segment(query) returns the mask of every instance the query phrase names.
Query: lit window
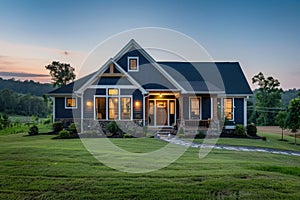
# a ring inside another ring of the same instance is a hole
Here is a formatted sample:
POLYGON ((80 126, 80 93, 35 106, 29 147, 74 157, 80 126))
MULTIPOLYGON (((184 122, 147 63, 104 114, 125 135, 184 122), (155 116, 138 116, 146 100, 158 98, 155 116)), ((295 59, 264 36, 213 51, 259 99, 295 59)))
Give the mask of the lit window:
POLYGON ((200 98, 191 98, 190 101, 190 119, 200 119, 200 98))
POLYGON ((108 89, 108 95, 111 96, 117 96, 119 94, 119 90, 117 89, 108 89))
POLYGON ((131 119, 131 98, 129 97, 122 97, 121 100, 121 120, 127 120, 131 119))
POLYGON ((104 97, 99 97, 101 98, 96 98, 96 116, 97 114, 96 118, 99 119, 106 119, 106 98, 104 97))
POLYGON ((77 102, 76 98, 68 97, 65 99, 65 107, 68 108, 77 108, 77 102))
POLYGON ((233 99, 231 98, 225 98, 224 101, 224 113, 227 120, 233 120, 233 99))
POLYGON ((128 71, 138 71, 139 62, 138 57, 128 57, 128 71))
POLYGON ((110 97, 109 99, 108 97, 109 106, 108 104, 109 108, 109 119, 118 119, 118 107, 119 103, 118 102, 118 98, 116 97, 110 97))

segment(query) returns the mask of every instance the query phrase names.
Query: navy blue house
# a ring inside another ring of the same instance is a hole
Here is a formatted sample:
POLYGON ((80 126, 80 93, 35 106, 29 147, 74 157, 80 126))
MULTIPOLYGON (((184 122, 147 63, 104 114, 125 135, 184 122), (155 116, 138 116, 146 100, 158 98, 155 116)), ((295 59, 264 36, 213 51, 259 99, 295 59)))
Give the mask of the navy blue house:
POLYGON ((238 124, 246 125, 247 121, 247 98, 253 94, 238 62, 157 62, 134 40, 132 40, 119 51, 114 57, 110 59, 95 72, 49 93, 54 100, 53 111, 54 120, 68 122, 76 120, 80 121, 83 128, 86 122, 117 121, 129 121, 144 126, 156 128, 159 127, 167 127, 175 125, 188 126, 207 124, 212 120, 217 120, 221 118, 225 118, 238 124))

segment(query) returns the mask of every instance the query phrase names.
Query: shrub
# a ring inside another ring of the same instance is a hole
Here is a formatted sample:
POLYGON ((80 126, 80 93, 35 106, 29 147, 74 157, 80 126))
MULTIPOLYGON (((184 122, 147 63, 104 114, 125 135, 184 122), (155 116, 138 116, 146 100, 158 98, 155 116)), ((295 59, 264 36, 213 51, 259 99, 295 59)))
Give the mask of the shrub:
POLYGON ((39 133, 38 127, 35 125, 34 125, 30 127, 29 130, 28 134, 31 135, 38 135, 39 133))
POLYGON ((127 138, 132 138, 134 137, 130 134, 126 133, 122 135, 124 136, 122 137, 127 138))
POLYGON ((51 123, 51 119, 46 119, 43 123, 43 124, 47 125, 45 124, 50 124, 51 123))
POLYGON ((199 138, 201 139, 205 138, 206 135, 205 135, 203 131, 199 131, 198 134, 199 138))
POLYGON ((70 138, 70 132, 67 130, 61 130, 59 133, 59 137, 63 139, 65 139, 70 138))
POLYGON ((248 125, 247 128, 247 134, 250 136, 258 136, 256 135, 257 133, 257 129, 254 123, 252 123, 248 125))
POLYGON ((77 131, 75 123, 71 123, 68 128, 71 133, 77 133, 77 131))
POLYGON ((55 122, 53 124, 53 131, 57 133, 59 133, 62 129, 63 131, 63 123, 59 121, 55 122))
POLYGON ((267 138, 264 136, 263 136, 260 138, 264 141, 267 141, 267 138))
POLYGON ((106 127, 106 130, 113 134, 117 133, 119 129, 119 128, 116 122, 114 121, 112 121, 108 123, 106 127))
POLYGON ((246 134, 246 130, 244 126, 242 125, 238 125, 240 124, 236 125, 235 132, 237 135, 245 135, 246 134))

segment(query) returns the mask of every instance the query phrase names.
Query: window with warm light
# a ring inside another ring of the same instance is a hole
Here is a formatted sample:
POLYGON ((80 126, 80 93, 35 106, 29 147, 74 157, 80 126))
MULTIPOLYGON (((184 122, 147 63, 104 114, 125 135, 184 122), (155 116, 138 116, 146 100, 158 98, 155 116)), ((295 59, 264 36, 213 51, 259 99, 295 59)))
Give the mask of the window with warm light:
POLYGON ((104 97, 99 97, 95 99, 95 104, 96 114, 96 118, 99 119, 106 119, 106 98, 104 97))
POLYGON ((190 119, 200 119, 200 98, 190 98, 190 119))
POLYGON ((109 112, 108 115, 109 119, 117 119, 119 118, 118 107, 119 103, 118 102, 118 98, 116 97, 110 97, 109 99, 108 97, 109 106, 108 104, 109 108, 109 112))
POLYGON ((224 114, 227 120, 233 120, 233 99, 231 98, 225 98, 224 101, 224 114))
POLYGON ((117 89, 108 89, 108 95, 111 96, 117 96, 119 94, 119 90, 117 89))
POLYGON ((65 100, 65 108, 72 108, 70 109, 74 108, 77 108, 77 99, 72 97, 66 97, 65 100))
POLYGON ((131 98, 129 97, 121 97, 121 120, 127 120, 131 119, 131 98))
POLYGON ((139 61, 138 57, 128 57, 128 71, 138 71, 139 65, 139 61))

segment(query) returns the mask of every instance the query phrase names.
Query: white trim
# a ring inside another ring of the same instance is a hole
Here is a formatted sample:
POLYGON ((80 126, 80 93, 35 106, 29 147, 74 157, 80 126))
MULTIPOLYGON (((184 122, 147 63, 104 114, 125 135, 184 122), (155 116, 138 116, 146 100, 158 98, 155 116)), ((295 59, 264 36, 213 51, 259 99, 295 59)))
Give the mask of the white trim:
POLYGON ((84 113, 84 106, 83 108, 84 104, 83 106, 84 98, 83 100, 84 96, 85 95, 81 94, 81 99, 80 97, 81 101, 81 123, 80 121, 81 125, 81 132, 83 132, 83 123, 84 115, 83 117, 84 113))
POLYGON ((131 39, 113 58, 114 60, 118 60, 128 51, 129 51, 132 46, 136 48, 151 64, 153 64, 154 67, 178 89, 180 89, 184 94, 185 90, 172 76, 171 76, 150 56, 134 39, 133 39, 131 39))
POLYGON ((191 99, 195 98, 199 99, 199 120, 202 120, 202 100, 201 96, 189 96, 189 105, 188 103, 189 107, 189 119, 192 120, 193 120, 191 117, 191 99))
POLYGON ((225 94, 225 91, 186 91, 185 94, 220 94, 220 96, 223 94, 225 94))
POLYGON ((91 89, 103 89, 112 88, 127 89, 138 89, 138 87, 133 85, 92 85, 86 88, 91 89))
POLYGON ((121 67, 120 67, 118 63, 116 63, 113 59, 112 61, 115 65, 120 72, 121 70, 121 73, 125 74, 128 79, 133 85, 137 86, 137 87, 142 93, 143 94, 148 94, 148 93, 137 81, 133 78, 121 67))
POLYGON ((119 95, 108 95, 106 92, 106 95, 95 95, 93 96, 94 100, 94 104, 93 108, 94 120, 96 121, 100 121, 111 120, 113 119, 109 119, 109 108, 108 99, 111 98, 118 98, 118 119, 114 119, 114 120, 121 121, 132 121, 133 119, 133 95, 120 95, 120 92, 119 95), (131 105, 130 112, 130 119, 121 119, 121 98, 130 98, 131 105), (96 115, 97 114, 96 109, 96 98, 105 98, 105 100, 106 108, 105 106, 106 118, 104 119, 98 119, 96 115))
POLYGON ((224 97, 225 98, 230 97, 234 97, 239 98, 237 97, 241 98, 244 98, 249 96, 253 96, 253 94, 218 94, 218 97, 224 97))
POLYGON ((65 109, 77 109, 78 105, 77 107, 78 100, 77 102, 77 97, 70 96, 66 96, 68 97, 65 97, 65 109), (73 107, 68 107, 67 104, 67 98, 70 98, 75 99, 75 105, 77 106, 73 107))
POLYGON ((139 70, 139 57, 135 56, 128 56, 127 59, 127 66, 128 72, 138 72, 139 70), (136 70, 131 70, 130 67, 130 61, 131 59, 135 59, 136 61, 137 66, 135 67, 137 67, 136 70))
POLYGON ((227 96, 229 97, 220 98, 222 99, 222 104, 221 102, 222 107, 221 107, 223 112, 223 116, 226 117, 225 114, 224 99, 232 99, 232 119, 227 121, 235 121, 235 105, 234 101, 235 103, 235 98, 230 96, 231 97, 227 96))
POLYGON ((210 98, 211 106, 211 112, 210 110, 211 113, 210 118, 213 119, 213 114, 214 110, 213 105, 214 104, 213 97, 210 98))
POLYGON ((244 98, 244 127, 248 126, 247 125, 247 100, 248 99, 244 98))
POLYGON ((52 107, 53 106, 52 110, 53 118, 52 116, 53 119, 52 120, 54 124, 55 120, 55 97, 51 97, 53 105, 52 103, 52 107))
POLYGON ((145 111, 145 106, 146 108, 145 103, 145 98, 146 98, 143 94, 143 126, 145 126, 145 117, 146 119, 145 114, 146 116, 145 111))
MULTIPOLYGON (((176 112, 177 114, 176 99, 174 98, 170 98, 172 99, 148 99, 148 104, 150 105, 149 101, 153 101, 154 102, 153 109, 154 120, 153 125, 148 124, 149 127, 168 127, 172 126, 170 124, 170 101, 174 101, 174 104, 175 108, 174 106, 175 111, 174 109, 175 114, 174 118, 174 123, 178 122, 177 121, 176 116, 177 118, 176 112), (156 102, 159 101, 167 101, 167 117, 168 117, 167 121, 167 125, 157 125, 157 104, 156 102)), ((149 116, 149 111, 148 114, 149 116)))

